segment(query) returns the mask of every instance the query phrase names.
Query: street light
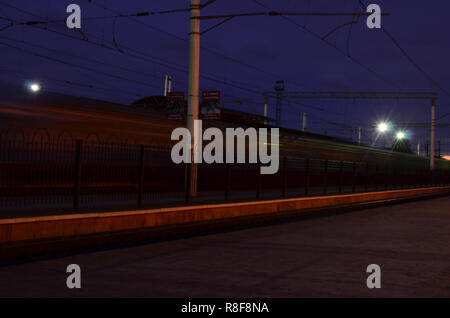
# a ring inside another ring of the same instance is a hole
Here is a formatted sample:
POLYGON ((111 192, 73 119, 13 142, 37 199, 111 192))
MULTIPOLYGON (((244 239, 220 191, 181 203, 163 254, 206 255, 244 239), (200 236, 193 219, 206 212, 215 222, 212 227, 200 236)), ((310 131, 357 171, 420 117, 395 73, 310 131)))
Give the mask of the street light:
POLYGON ((41 85, 37 83, 30 83, 28 87, 31 92, 36 93, 40 91, 41 89, 41 85))
POLYGON ((378 124, 377 129, 379 132, 379 133, 383 135, 383 148, 386 148, 386 134, 385 134, 389 129, 389 124, 385 122, 382 122, 378 124))
POLYGON ((396 138, 399 140, 401 140, 405 138, 406 136, 404 132, 403 131, 399 131, 398 133, 397 131, 396 138))
POLYGON ((388 129, 389 128, 387 123, 383 122, 379 124, 378 124, 377 128, 379 132, 383 133, 387 131, 388 129))

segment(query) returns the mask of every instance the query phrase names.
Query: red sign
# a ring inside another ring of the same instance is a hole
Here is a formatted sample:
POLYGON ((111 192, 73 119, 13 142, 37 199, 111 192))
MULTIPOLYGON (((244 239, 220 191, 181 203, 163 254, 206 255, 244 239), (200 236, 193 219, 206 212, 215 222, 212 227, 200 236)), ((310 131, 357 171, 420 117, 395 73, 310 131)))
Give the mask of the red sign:
POLYGON ((187 111, 186 103, 184 95, 184 92, 169 92, 171 93, 167 93, 166 115, 168 119, 172 119, 176 120, 185 119, 187 111))
POLYGON ((221 107, 221 95, 220 91, 203 91, 202 94, 201 113, 200 115, 202 119, 220 119, 221 107))

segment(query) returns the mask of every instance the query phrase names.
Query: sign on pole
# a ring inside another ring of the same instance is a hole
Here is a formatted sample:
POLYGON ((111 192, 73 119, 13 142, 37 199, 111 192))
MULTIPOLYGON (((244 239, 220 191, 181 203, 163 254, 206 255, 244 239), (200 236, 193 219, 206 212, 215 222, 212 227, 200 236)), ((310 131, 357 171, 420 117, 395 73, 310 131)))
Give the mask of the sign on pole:
POLYGON ((201 114, 201 118, 204 119, 220 119, 221 109, 221 96, 220 91, 203 91, 202 93, 201 114))
POLYGON ((168 119, 172 119, 176 120, 185 119, 186 117, 187 108, 187 104, 185 100, 184 92, 169 92, 168 91, 167 96, 166 115, 168 119))

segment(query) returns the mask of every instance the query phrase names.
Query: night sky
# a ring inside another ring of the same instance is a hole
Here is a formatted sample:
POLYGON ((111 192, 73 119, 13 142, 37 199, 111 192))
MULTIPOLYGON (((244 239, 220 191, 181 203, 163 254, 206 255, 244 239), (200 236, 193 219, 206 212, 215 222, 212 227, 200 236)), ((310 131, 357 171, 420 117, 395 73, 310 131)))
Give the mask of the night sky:
MULTIPOLYGON (((434 83, 416 68, 381 29, 367 29, 364 16, 356 25, 344 27, 324 40, 320 38, 337 26, 350 21, 351 17, 254 17, 236 18, 203 35, 201 41, 201 70, 200 88, 206 90, 222 90, 224 107, 263 114, 262 91, 272 90, 276 80, 284 80, 286 90, 312 91, 435 91, 439 93, 437 113, 438 118, 450 112, 450 76, 449 69, 450 43, 448 39, 450 2, 440 0, 422 1, 416 0, 377 1, 383 12, 391 14, 382 18, 382 25, 415 62, 436 82, 434 83)), ((0 0, 0 30, 13 21, 17 24, 0 32, 0 82, 21 85, 27 80, 39 80, 47 90, 129 104, 136 99, 152 95, 163 95, 164 73, 174 77, 173 90, 187 92, 189 13, 177 13, 134 18, 111 18, 118 15, 114 11, 125 14, 147 11, 188 8, 188 0, 155 1, 143 0, 95 0, 91 1, 71 0, 0 0), (77 2, 82 8, 82 34, 65 28, 66 5, 77 2), (36 26, 16 25, 29 20, 50 21, 36 26)), ((355 128, 362 127, 366 139, 370 135, 369 128, 372 123, 384 119, 400 122, 430 122, 430 109, 428 101, 358 100, 292 100, 284 102, 283 126, 300 129, 302 112, 308 113, 308 127, 314 132, 322 132, 326 128, 329 134, 347 135, 351 134, 333 123, 345 124, 355 128)), ((364 10, 357 0, 276 0, 218 0, 201 11, 203 15, 270 11, 266 8, 286 12, 355 12, 364 10)), ((411 139, 428 138, 429 129, 411 129, 411 139)), ((202 21, 202 30, 206 29, 219 21, 202 21)), ((437 138, 445 138, 449 129, 439 129, 437 138)), ((270 106, 270 115, 275 117, 273 100, 270 106)), ((450 122, 450 115, 438 122, 450 122)))

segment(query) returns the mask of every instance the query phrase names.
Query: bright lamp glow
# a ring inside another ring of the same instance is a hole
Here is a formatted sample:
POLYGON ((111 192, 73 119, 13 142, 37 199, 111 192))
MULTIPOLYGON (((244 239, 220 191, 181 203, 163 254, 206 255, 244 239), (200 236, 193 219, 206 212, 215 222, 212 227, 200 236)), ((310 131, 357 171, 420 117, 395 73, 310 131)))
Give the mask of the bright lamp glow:
POLYGON ((37 83, 31 83, 29 86, 29 88, 32 92, 36 93, 40 91, 41 90, 41 86, 37 83))
POLYGON ((399 131, 398 133, 397 131, 396 138, 399 139, 404 139, 405 137, 405 133, 401 131, 399 131))
POLYGON ((377 128, 379 132, 383 133, 387 131, 388 129, 388 124, 383 122, 384 123, 380 123, 377 128))

